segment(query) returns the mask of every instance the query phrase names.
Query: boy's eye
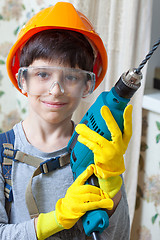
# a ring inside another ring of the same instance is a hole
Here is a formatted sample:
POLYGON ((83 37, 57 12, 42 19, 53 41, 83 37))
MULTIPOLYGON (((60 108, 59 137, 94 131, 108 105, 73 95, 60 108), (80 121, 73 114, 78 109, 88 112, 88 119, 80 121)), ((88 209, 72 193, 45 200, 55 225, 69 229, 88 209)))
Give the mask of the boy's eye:
POLYGON ((37 75, 39 77, 42 79, 48 79, 49 78, 49 74, 46 72, 38 72, 37 75))
POLYGON ((67 81, 76 83, 76 81, 77 83, 80 79, 78 75, 73 75, 69 74, 71 75, 66 75, 65 78, 67 81))

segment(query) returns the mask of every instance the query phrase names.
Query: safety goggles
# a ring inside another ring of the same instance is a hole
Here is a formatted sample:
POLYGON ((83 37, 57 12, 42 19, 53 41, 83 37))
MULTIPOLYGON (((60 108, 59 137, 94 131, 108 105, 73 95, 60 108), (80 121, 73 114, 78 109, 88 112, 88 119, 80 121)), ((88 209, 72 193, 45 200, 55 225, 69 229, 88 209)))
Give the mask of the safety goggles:
POLYGON ((49 93, 53 93, 54 95, 54 90, 55 86, 58 86, 61 92, 65 94, 76 95, 78 90, 82 89, 84 86, 84 92, 83 97, 84 97, 92 93, 94 89, 95 85, 95 74, 91 72, 73 68, 57 67, 20 67, 18 73, 18 84, 20 89, 25 91, 26 92, 31 95, 46 95, 49 93))

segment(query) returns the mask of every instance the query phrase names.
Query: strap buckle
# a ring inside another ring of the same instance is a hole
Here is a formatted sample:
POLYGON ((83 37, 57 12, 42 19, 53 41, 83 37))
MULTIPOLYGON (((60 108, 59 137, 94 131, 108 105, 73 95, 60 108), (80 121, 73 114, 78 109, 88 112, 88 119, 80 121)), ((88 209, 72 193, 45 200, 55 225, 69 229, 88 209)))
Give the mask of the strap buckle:
POLYGON ((14 160, 15 161, 16 161, 15 158, 15 156, 17 152, 17 150, 11 149, 7 147, 4 147, 4 149, 2 153, 2 157, 3 157, 14 160))
POLYGON ((4 188, 5 197, 9 200, 7 201, 12 202, 13 201, 13 197, 12 186, 11 186, 7 183, 5 183, 5 190, 4 188))
POLYGON ((59 158, 61 157, 55 157, 57 158, 47 160, 41 163, 40 164, 40 169, 43 174, 45 174, 54 170, 61 167, 60 165, 59 158))

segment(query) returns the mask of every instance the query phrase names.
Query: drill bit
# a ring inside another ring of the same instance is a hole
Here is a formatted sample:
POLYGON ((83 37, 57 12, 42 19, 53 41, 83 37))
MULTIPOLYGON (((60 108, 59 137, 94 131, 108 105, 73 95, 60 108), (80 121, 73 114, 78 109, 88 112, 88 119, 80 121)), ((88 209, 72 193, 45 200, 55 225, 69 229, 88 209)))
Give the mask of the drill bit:
POLYGON ((91 233, 93 240, 100 240, 100 237, 98 232, 92 232, 92 235, 91 233))
POLYGON ((145 59, 141 62, 139 66, 135 71, 136 73, 140 73, 141 69, 143 68, 146 63, 150 58, 159 45, 160 43, 160 38, 153 46, 149 53, 146 55, 145 59))

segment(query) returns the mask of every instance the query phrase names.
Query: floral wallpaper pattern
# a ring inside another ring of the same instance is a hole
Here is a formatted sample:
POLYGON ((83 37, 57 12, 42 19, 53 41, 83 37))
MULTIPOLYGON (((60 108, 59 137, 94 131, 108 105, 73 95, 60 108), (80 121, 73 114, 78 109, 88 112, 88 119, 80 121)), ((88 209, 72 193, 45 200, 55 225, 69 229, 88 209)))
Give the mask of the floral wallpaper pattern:
POLYGON ((160 146, 159 148, 160 140, 160 119, 159 114, 154 113, 149 111, 143 110, 142 132, 141 145, 140 157, 139 162, 139 175, 137 189, 136 208, 135 213, 132 230, 131 239, 134 240, 158 240, 160 235, 160 158, 159 160, 160 152, 160 146))
POLYGON ((14 18, 17 20, 19 20, 21 16, 23 8, 25 8, 25 6, 23 5, 21 0, 13 1, 15 0, 6 0, 5 3, 2 8, 2 13, 4 13, 0 16, 2 16, 2 19, 6 20, 10 20, 14 18))
MULTIPOLYGON (((135 217, 134 219, 131 239, 136 240, 158 240, 160 235, 160 172, 159 174, 160 166, 160 160, 157 158, 160 154, 159 146, 160 142, 160 123, 159 116, 155 116, 156 120, 149 119, 148 112, 143 112, 143 125, 142 134, 141 151, 139 163, 139 179, 137 189, 137 196, 135 217), (152 128, 154 124, 154 137, 151 129, 150 131, 151 137, 148 136, 148 129, 152 128), (146 165, 151 162, 152 167, 150 172, 149 168, 151 167, 146 165)), ((59 1, 51 0, 0 0, 0 30, 1 34, 0 43, 0 132, 6 131, 14 126, 14 124, 24 118, 27 112, 27 103, 26 98, 13 87, 8 77, 5 64, 7 56, 11 47, 16 40, 19 30, 29 18, 43 8, 54 4, 59 1)))

